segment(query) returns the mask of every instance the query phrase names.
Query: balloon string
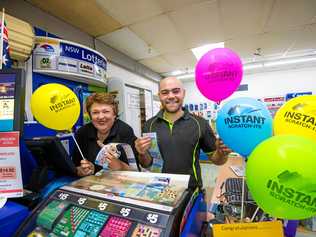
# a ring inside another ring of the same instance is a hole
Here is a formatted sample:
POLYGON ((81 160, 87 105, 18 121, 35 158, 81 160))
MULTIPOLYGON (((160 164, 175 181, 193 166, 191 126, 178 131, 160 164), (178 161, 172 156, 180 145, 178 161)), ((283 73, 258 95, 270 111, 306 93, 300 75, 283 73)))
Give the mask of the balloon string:
MULTIPOLYGON (((241 204, 241 212, 240 219, 241 223, 243 221, 244 211, 244 207, 245 199, 244 201, 245 197, 244 198, 245 194, 245 176, 243 173, 242 182, 242 189, 241 204)), ((243 170, 245 170, 245 162, 243 158, 243 162, 242 160, 243 164, 241 165, 243 166, 243 170)))
POLYGON ((251 217, 251 221, 252 223, 256 215, 259 210, 259 208, 258 206, 253 214, 252 219, 251 217))
POLYGON ((76 140, 72 132, 71 135, 80 153, 82 158, 84 159, 82 160, 86 160, 86 158, 84 157, 82 152, 79 146, 79 145, 76 140))

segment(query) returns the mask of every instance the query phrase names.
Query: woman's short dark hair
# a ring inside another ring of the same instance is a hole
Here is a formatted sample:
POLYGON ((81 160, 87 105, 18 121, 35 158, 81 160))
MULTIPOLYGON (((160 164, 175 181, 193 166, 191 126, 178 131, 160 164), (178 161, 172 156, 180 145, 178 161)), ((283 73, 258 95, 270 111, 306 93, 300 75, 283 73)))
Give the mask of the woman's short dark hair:
POLYGON ((119 115, 118 114, 118 104, 115 100, 115 96, 112 96, 114 95, 107 93, 104 92, 100 93, 94 93, 87 97, 86 102, 86 109, 90 116, 91 116, 91 106, 95 103, 110 105, 112 106, 115 116, 119 115))

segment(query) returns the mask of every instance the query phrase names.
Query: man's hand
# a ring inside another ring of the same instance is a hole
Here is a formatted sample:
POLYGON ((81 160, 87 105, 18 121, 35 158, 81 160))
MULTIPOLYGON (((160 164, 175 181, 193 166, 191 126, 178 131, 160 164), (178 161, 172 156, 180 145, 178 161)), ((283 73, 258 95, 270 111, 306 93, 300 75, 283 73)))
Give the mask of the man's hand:
POLYGON ((135 147, 137 151, 140 155, 143 155, 147 152, 151 145, 151 138, 149 137, 140 137, 142 138, 137 138, 135 142, 135 147))
POLYGON ((217 139, 215 144, 216 146, 216 151, 208 158, 216 165, 223 165, 227 160, 227 155, 233 151, 225 145, 221 139, 217 139))
POLYGON ((216 150, 219 154, 219 155, 223 156, 227 156, 228 154, 232 152, 232 150, 225 145, 221 139, 217 139, 215 144, 216 146, 216 150))
POLYGON ((147 168, 152 164, 152 158, 149 154, 148 151, 151 146, 151 138, 149 137, 143 137, 141 138, 137 138, 135 141, 135 147, 137 151, 139 154, 138 159, 139 157, 139 163, 140 163, 142 167, 147 168))
POLYGON ((77 175, 81 177, 94 174, 95 168, 94 164, 91 162, 85 159, 83 159, 82 161, 81 159, 80 166, 77 167, 77 175))

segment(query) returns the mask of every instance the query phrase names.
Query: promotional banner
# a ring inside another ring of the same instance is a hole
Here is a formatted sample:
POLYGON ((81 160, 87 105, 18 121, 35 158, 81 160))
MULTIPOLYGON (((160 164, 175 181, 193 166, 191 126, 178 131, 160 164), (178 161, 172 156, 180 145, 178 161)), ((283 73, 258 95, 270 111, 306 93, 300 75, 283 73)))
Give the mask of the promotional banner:
POLYGON ((267 108, 270 112, 272 117, 274 117, 277 111, 285 102, 285 97, 283 96, 277 96, 273 97, 265 97, 260 100, 267 106, 267 108))
POLYGON ((70 75, 89 79, 92 81, 106 82, 107 61, 105 57, 96 51, 79 44, 59 39, 44 37, 36 37, 36 46, 33 52, 33 68, 35 72, 54 74, 70 75))
POLYGON ((269 222, 247 223, 222 224, 214 224, 213 229, 214 237, 254 237, 252 236, 261 237, 271 236, 276 237, 284 237, 283 232, 282 225, 281 221, 271 221, 269 222))
POLYGON ((19 197, 23 196, 23 186, 22 181, 20 160, 19 147, 19 132, 1 132, 0 135, 0 193, 0 197, 9 197, 7 198, 15 197, 19 197))

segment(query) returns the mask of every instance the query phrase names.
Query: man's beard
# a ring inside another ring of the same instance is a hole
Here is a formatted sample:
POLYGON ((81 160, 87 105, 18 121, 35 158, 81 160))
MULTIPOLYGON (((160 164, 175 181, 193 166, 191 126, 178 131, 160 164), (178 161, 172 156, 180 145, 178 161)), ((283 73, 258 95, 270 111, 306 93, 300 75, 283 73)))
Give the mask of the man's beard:
POLYGON ((164 106, 164 110, 168 112, 169 113, 175 113, 182 109, 182 104, 177 101, 176 100, 177 104, 177 106, 175 109, 174 107, 170 110, 169 108, 168 110, 168 105, 165 101, 164 106))

